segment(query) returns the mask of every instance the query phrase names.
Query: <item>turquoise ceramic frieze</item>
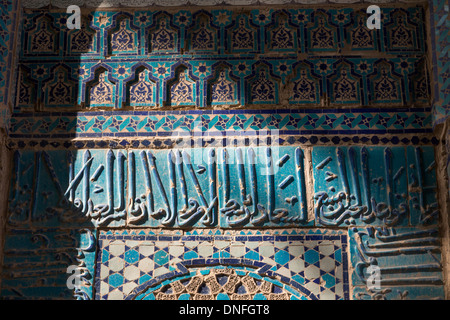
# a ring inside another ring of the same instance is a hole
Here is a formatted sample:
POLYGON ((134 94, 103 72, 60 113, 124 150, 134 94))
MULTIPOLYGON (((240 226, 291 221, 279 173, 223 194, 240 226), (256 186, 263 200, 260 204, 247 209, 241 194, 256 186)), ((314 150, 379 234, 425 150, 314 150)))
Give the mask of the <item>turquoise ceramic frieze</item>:
MULTIPOLYGON (((37 225, 54 226, 71 219, 91 221, 100 226, 128 226, 205 227, 220 226, 224 227, 305 225, 309 224, 306 192, 308 183, 306 174, 305 151, 300 147, 266 146, 266 147, 182 149, 164 150, 118 150, 98 149, 74 151, 15 151, 12 183, 9 222, 20 225, 32 221, 37 225)), ((314 211, 316 223, 324 226, 369 225, 400 226, 437 224, 438 215, 433 147, 369 147, 315 147, 312 151, 312 162, 314 178, 314 211)))
POLYGON ((317 224, 326 225, 377 225, 392 226, 425 225, 436 224, 438 220, 438 212, 436 196, 436 186, 434 168, 434 149, 427 147, 353 147, 318 147, 313 149, 313 165, 315 189, 315 205, 314 210, 317 224))
POLYGON ((306 225, 308 221, 304 151, 299 147, 279 147, 253 148, 226 148, 218 150, 219 168, 218 172, 220 184, 219 189, 219 199, 221 215, 221 226, 226 227, 277 225, 306 225))
MULTIPOLYGON (((0 5, 0 15, 2 23, 0 27, 1 31, 0 38, 0 52, 1 50, 0 59, 0 102, 5 106, 13 101, 12 97, 15 95, 15 91, 11 85, 14 81, 14 66, 16 59, 14 55, 15 49, 17 45, 16 38, 19 32, 15 26, 16 26, 20 10, 18 1, 3 1, 0 5)), ((6 123, 5 121, 9 115, 4 113, 7 110, 2 110, 1 121, 2 119, 2 128, 6 123)))
POLYGON ((59 12, 24 12, 19 73, 23 80, 18 83, 16 111, 27 111, 37 106, 46 110, 107 108, 118 109, 140 107, 193 106, 207 108, 225 105, 262 107, 276 105, 280 103, 317 106, 364 105, 362 106, 428 104, 431 96, 428 73, 423 65, 425 50, 425 41, 422 9, 418 7, 404 9, 383 8, 384 19, 383 28, 377 32, 369 29, 360 20, 367 15, 364 10, 336 9, 246 10, 205 10, 172 12, 168 11, 106 11, 84 12, 80 30, 68 30, 64 23, 67 17, 59 12), (147 84, 152 83, 153 88, 141 85, 139 92, 127 90, 140 78, 140 72, 147 73, 147 84), (42 88, 54 88, 54 78, 69 79, 55 89, 42 92, 42 88), (359 52, 369 52, 375 54, 367 58, 353 55, 359 52), (149 96, 138 105, 132 102, 143 94, 149 96), (292 80, 293 89, 285 85, 292 80), (329 56, 331 52, 343 58, 329 56), (26 99, 32 95, 37 99, 26 99))
POLYGON ((5 259, 9 267, 4 270, 5 280, 2 291, 6 297, 51 295, 49 292, 35 293, 24 287, 39 285, 27 278, 27 274, 46 275, 55 264, 55 280, 49 284, 50 288, 59 287, 62 296, 72 295, 81 299, 92 298, 92 260, 94 256, 95 228, 109 227, 111 231, 101 231, 97 261, 95 294, 97 299, 118 298, 125 299, 196 298, 195 294, 207 294, 209 299, 233 298, 224 283, 211 288, 224 266, 230 264, 233 268, 226 268, 225 277, 241 288, 235 293, 248 294, 253 298, 326 299, 348 298, 349 278, 328 269, 335 258, 343 268, 343 244, 331 244, 324 240, 336 241, 349 232, 351 260, 353 265, 352 284, 355 288, 353 299, 419 297, 425 296, 421 286, 428 286, 438 297, 442 297, 442 272, 437 224, 438 212, 435 196, 434 156, 432 147, 312 147, 312 169, 304 158, 310 150, 297 147, 267 147, 153 150, 149 149, 121 150, 99 149, 72 151, 15 151, 7 229, 5 259), (77 260, 83 285, 70 292, 62 288, 63 270, 72 264, 58 262, 51 246, 55 246, 55 252, 72 252, 73 256, 61 253, 69 262, 77 260), (338 237, 324 238, 322 233, 306 233, 306 238, 294 238, 304 234, 291 228, 276 235, 266 234, 259 227, 330 226, 344 227, 338 237), (306 191, 310 184, 308 170, 312 170, 314 178, 315 221, 309 218, 306 191), (21 247, 13 248, 18 243, 38 242, 26 252, 42 252, 41 256, 24 260, 21 247), (52 236, 56 227, 66 230, 78 240, 75 244, 59 243, 64 235, 52 236), (381 290, 366 286, 374 268, 381 273, 381 290), (151 227, 165 227, 173 231, 157 236, 151 227), (249 287, 249 278, 261 276, 260 287, 249 287), (300 267, 294 262, 298 254, 290 251, 298 249, 305 264, 300 267), (195 288, 177 291, 180 283, 189 282, 195 288), (277 273, 283 277, 276 284, 267 279, 277 273), (272 284, 271 291, 264 290, 266 281, 272 284), (252 227, 253 231, 240 231, 240 227, 252 227), (211 275, 207 279, 200 281, 199 275, 211 275), (186 231, 192 227, 203 227, 197 231, 186 231), (307 240, 320 241, 310 247, 307 240), (18 280, 20 289, 11 289, 18 280), (277 267, 273 269, 267 261, 272 261, 277 267), (246 266, 242 271, 235 264, 246 266), (42 269, 32 269, 41 263, 42 269), (20 273, 14 266, 22 266, 20 273), (37 235, 30 230, 40 230, 37 235))
POLYGON ((4 240, 1 298, 106 299, 417 299, 444 298, 434 147, 438 139, 431 137, 433 120, 446 119, 445 55, 427 56, 428 41, 436 52, 446 52, 445 25, 446 5, 430 0, 431 39, 425 34, 425 6, 382 6, 382 29, 367 29, 365 8, 257 8, 134 10, 97 10, 82 8, 81 30, 66 27, 67 14, 60 10, 24 10, 19 30, 12 30, 17 5, 8 0, 1 4, 0 102, 9 103, 13 115, 7 125, 7 145, 14 150, 4 240), (10 78, 16 35, 19 35, 17 79, 10 78), (432 61, 434 85, 429 73, 428 61, 432 61))
MULTIPOLYGON (((400 133, 432 133, 432 116, 429 108, 397 109, 386 109, 381 112, 377 109, 373 110, 342 110, 331 112, 319 112, 315 109, 301 110, 290 109, 278 110, 235 110, 231 112, 226 110, 182 111, 174 113, 167 111, 131 111, 115 113, 104 111, 82 114, 73 112, 37 114, 16 114, 11 117, 8 130, 11 138, 20 139, 37 137, 45 139, 60 138, 99 138, 115 136, 115 138, 138 137, 169 137, 176 139, 183 137, 237 137, 246 138, 261 135, 265 136, 278 134, 299 137, 312 134, 335 135, 343 134, 360 135, 391 133, 398 137, 400 133)), ((147 93, 154 88, 150 79, 133 84, 132 88, 141 93, 130 101, 142 101, 149 98, 147 93), (141 86, 146 88, 140 92, 141 86)), ((212 98, 222 100, 234 98, 231 88, 212 98)), ((229 87, 234 87, 227 81, 229 87)))

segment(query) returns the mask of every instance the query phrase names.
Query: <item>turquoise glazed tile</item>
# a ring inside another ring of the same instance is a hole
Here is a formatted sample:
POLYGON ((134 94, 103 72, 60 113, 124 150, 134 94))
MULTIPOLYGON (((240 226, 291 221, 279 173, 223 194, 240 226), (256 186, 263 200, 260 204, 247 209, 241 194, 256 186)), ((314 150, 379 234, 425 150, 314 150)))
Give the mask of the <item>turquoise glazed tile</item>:
POLYGON ((306 187, 304 177, 304 154, 302 148, 286 147, 256 147, 254 148, 228 148, 218 149, 217 154, 218 158, 219 200, 221 226, 226 227, 276 225, 308 225, 306 206, 306 187))
POLYGON ((184 14, 159 11, 113 11, 83 13, 81 30, 70 30, 60 27, 64 14, 52 10, 47 13, 26 11, 21 33, 19 72, 24 80, 20 82, 18 110, 31 110, 37 97, 45 102, 46 109, 70 108, 79 105, 85 108, 161 107, 182 105, 199 107, 229 105, 275 105, 283 95, 289 96, 289 104, 321 105, 324 94, 330 96, 330 105, 355 104, 370 106, 385 103, 400 105, 411 102, 410 96, 416 97, 415 103, 428 104, 431 93, 427 76, 422 72, 425 41, 423 21, 415 17, 424 15, 423 8, 404 10, 393 8, 383 8, 386 22, 382 24, 382 37, 359 24, 366 14, 362 9, 348 9, 342 10, 331 9, 299 10, 270 10, 270 14, 255 9, 244 12, 232 10, 198 10, 184 14), (344 45, 354 53, 367 52, 375 54, 385 53, 384 58, 356 58, 352 55, 345 55, 345 62, 333 57, 321 58, 322 53, 338 53, 344 45), (299 61, 297 51, 308 55, 307 59, 299 61), (291 76, 295 76, 290 86, 283 86, 291 76), (288 87, 293 91, 288 94, 282 89, 288 87), (285 59, 281 61, 276 54, 282 54, 285 59))
POLYGON ((313 166, 315 185, 315 215, 317 223, 324 225, 362 225, 369 224, 373 225, 400 226, 424 224, 424 219, 428 224, 436 223, 435 217, 439 214, 433 191, 425 192, 424 186, 416 188, 418 178, 432 188, 435 187, 435 176, 431 174, 427 176, 426 182, 421 178, 425 174, 425 170, 433 171, 432 163, 434 158, 432 148, 421 147, 350 147, 318 147, 313 149, 313 166), (415 203, 409 211, 408 194, 415 203), (426 162, 423 162, 423 150, 427 150, 426 155, 426 162), (420 221, 419 217, 421 209, 423 213, 420 221))
POLYGON ((408 171, 410 194, 410 200, 409 207, 411 218, 411 224, 416 225, 424 225, 437 224, 439 217, 439 209, 436 197, 437 196, 436 165, 434 154, 434 149, 426 146, 417 147, 407 146, 408 171))
POLYGON ((221 235, 211 236, 200 230, 195 232, 201 241, 192 241, 192 235, 174 236, 163 232, 157 235, 151 234, 147 231, 131 230, 109 232, 101 231, 98 244, 103 255, 98 257, 95 284, 97 299, 206 299, 234 299, 238 298, 257 299, 345 299, 349 299, 347 269, 346 236, 343 232, 331 231, 312 236, 305 230, 289 230, 289 234, 281 238, 269 231, 262 232, 252 231, 244 236, 238 233, 229 234, 225 247, 221 235), (320 245, 330 245, 334 249, 318 253, 313 265, 306 262, 307 256, 302 254, 307 249, 320 245), (129 252, 140 251, 139 260, 130 264, 127 260, 129 252), (169 244, 174 241, 179 244, 181 250, 174 255, 169 244), (340 262, 334 259, 336 248, 342 250, 344 257, 340 262), (296 266, 300 260, 305 261, 306 269, 300 269, 296 266), (263 248, 271 245, 275 250, 268 254, 263 248), (214 257, 214 252, 231 253, 214 257), (121 246, 125 251, 113 249, 113 246, 121 246), (239 250, 235 250, 237 242, 239 250))
POLYGON ((131 9, 83 10, 81 30, 69 30, 65 25, 66 14, 50 6, 48 10, 22 10, 14 0, 0 3, 2 26, 0 46, 0 104, 12 107, 1 112, 8 147, 14 151, 6 221, 1 296, 5 299, 197 299, 407 299, 444 298, 434 151, 433 124, 444 122, 448 113, 447 49, 448 7, 437 0, 428 0, 428 5, 382 6, 383 22, 380 31, 367 29, 365 8, 266 9, 256 8, 138 10, 131 9), (379 270, 380 288, 370 288, 371 270, 379 270), (429 10, 431 20, 428 34, 424 17, 429 10), (426 53, 429 42, 436 56, 426 53), (67 280, 81 283, 71 288, 67 280), (307 202, 306 191, 315 198, 307 202))
POLYGON ((44 299, 53 298, 86 300, 93 299, 93 293, 94 269, 96 256, 97 240, 96 231, 91 229, 65 228, 42 228, 34 230, 24 230, 22 225, 22 231, 17 232, 17 229, 10 229, 7 234, 4 250, 4 260, 2 272, 2 280, 1 295, 3 299, 44 299), (44 284, 41 280, 46 279, 44 284))
POLYGON ((15 152, 14 171, 17 177, 24 167, 28 169, 21 174, 20 184, 32 194, 43 194, 31 203, 27 193, 20 193, 15 184, 11 190, 11 208, 16 208, 9 219, 18 222, 30 219, 37 225, 57 226, 66 216, 92 222, 95 226, 164 226, 168 227, 215 226, 221 225, 234 227, 246 225, 252 226, 273 225, 308 225, 304 161, 303 149, 297 147, 256 147, 252 148, 219 148, 160 150, 119 150, 97 149, 79 151, 44 151, 40 152, 20 151, 15 152), (63 216, 57 215, 58 210, 69 210, 63 216), (67 200, 62 201, 50 195, 59 195, 67 200))
POLYGON ((354 288, 353 299, 373 299, 377 298, 402 299, 419 299, 444 298, 444 291, 441 258, 441 251, 439 243, 439 233, 437 227, 419 228, 402 228, 354 227, 349 230, 350 241, 351 263, 353 267, 352 282, 354 288))

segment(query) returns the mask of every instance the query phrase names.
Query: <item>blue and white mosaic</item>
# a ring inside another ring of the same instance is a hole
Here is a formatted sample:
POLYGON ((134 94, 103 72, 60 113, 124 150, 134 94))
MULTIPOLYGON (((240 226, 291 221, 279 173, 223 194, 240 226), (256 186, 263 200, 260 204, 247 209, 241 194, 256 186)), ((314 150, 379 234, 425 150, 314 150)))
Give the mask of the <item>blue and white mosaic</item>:
POLYGON ((161 234, 150 231, 102 231, 99 235, 99 253, 97 261, 96 286, 97 299, 133 299, 144 300, 167 299, 193 300, 268 299, 291 300, 322 299, 327 300, 348 299, 349 295, 346 235, 339 231, 301 230, 296 229, 283 231, 242 231, 238 232, 224 231, 191 231, 184 234, 161 234))

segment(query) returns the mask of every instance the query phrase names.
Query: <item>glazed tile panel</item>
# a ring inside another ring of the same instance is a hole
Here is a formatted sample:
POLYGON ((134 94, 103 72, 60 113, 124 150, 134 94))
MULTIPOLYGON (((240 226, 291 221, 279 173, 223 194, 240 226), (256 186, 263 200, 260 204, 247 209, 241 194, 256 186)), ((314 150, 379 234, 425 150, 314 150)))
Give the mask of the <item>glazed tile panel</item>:
POLYGON ((99 253, 97 261, 96 287, 97 299, 126 299, 151 300, 160 299, 201 300, 259 299, 300 300, 322 299, 327 300, 348 299, 349 295, 346 235, 339 231, 328 231, 291 229, 274 231, 211 231, 168 234, 158 234, 151 231, 101 231, 99 235, 99 253))
POLYGON ((404 9, 383 8, 383 29, 373 31, 367 28, 364 22, 367 16, 365 9, 294 9, 278 10, 248 9, 244 11, 220 10, 173 11, 106 11, 84 12, 81 30, 69 30, 66 26, 67 14, 55 12, 44 13, 36 11, 25 12, 22 27, 19 76, 15 111, 37 110, 88 110, 100 108, 211 107, 249 106, 257 108, 276 105, 333 106, 429 105, 431 92, 425 59, 424 12, 421 7, 409 7, 404 9))
POLYGON ((35 297, 68 297, 66 268, 77 261, 86 282, 72 294, 78 298, 121 298, 232 299, 241 293, 253 298, 312 299, 316 298, 349 299, 349 285, 355 288, 353 298, 407 298, 443 297, 442 271, 437 224, 439 212, 436 204, 433 148, 425 146, 392 147, 295 147, 227 148, 156 150, 113 150, 97 149, 78 151, 16 151, 6 232, 5 265, 3 271, 2 296, 6 298, 35 297), (371 265, 381 267, 381 288, 375 291, 366 287, 371 265), (350 243, 351 279, 347 277, 344 257, 347 235, 350 243), (305 173, 313 171, 314 187, 314 207, 310 206, 305 190, 313 178, 305 173), (322 226, 342 226, 351 228, 311 231, 322 226), (292 227, 272 232, 264 227, 292 227), (182 227, 197 227, 194 231, 183 231, 182 227), (272 276, 280 274, 282 279, 274 282, 272 276), (330 264, 336 266, 334 273, 328 272, 330 264), (312 156, 312 169, 305 159, 312 156), (153 227, 166 227, 160 234, 153 227), (96 269, 92 260, 97 252, 96 269), (308 227, 303 229, 291 229, 297 226, 308 227), (245 264, 244 270, 235 266, 245 264))
POLYGON ((3 262, 1 295, 2 299, 63 299, 68 300, 73 299, 88 300, 93 299, 93 280, 97 244, 96 231, 91 228, 82 228, 81 223, 74 226, 67 225, 63 228, 43 228, 31 229, 32 221, 26 221, 29 223, 10 223, 6 236, 4 248, 4 258, 3 262), (68 286, 77 284, 78 279, 78 285, 74 288, 68 286), (71 272, 67 271, 69 266, 72 266, 71 272), (81 277, 74 277, 77 273, 81 277))
POLYGON ((316 222, 326 226, 349 225, 378 225, 387 226, 432 225, 438 223, 438 208, 436 196, 437 189, 435 172, 434 149, 430 147, 365 147, 354 146, 350 147, 317 147, 313 149, 313 165, 315 185, 315 211, 316 222))
POLYGON ((426 133, 432 131, 432 117, 430 108, 375 108, 371 109, 328 110, 324 111, 315 109, 299 110, 291 109, 269 110, 231 110, 173 111, 123 111, 116 113, 108 111, 101 111, 79 114, 70 112, 34 113, 14 114, 9 125, 9 136, 14 139, 25 138, 38 138, 43 139, 62 138, 123 137, 151 137, 164 136, 173 138, 195 136, 209 136, 214 137, 287 134, 293 136, 308 134, 335 134, 426 133))
POLYGON ((433 77, 433 81, 435 96, 435 100, 433 104, 433 123, 436 124, 442 123, 447 120, 450 113, 450 102, 449 89, 450 91, 449 72, 450 68, 448 52, 450 49, 450 40, 448 36, 450 24, 449 19, 449 14, 450 6, 448 2, 436 0, 430 0, 429 3, 431 14, 431 34, 433 35, 431 38, 432 48, 434 53, 432 57, 433 67, 434 72, 433 77))
POLYGON ((34 225, 57 226, 66 219, 88 219, 97 227, 139 226, 156 227, 217 227, 308 225, 310 220, 307 213, 304 159, 304 151, 299 147, 257 147, 253 148, 215 148, 175 150, 88 150, 81 152, 62 151, 22 152, 17 151, 14 156, 14 181, 11 192, 10 221, 18 224, 33 221, 34 225))
POLYGON ((438 227, 419 228, 398 228, 354 227, 349 230, 351 257, 351 264, 353 268, 352 281, 354 299, 423 299, 444 297, 444 293, 439 232, 438 227), (381 287, 377 290, 369 287, 370 284, 375 284, 381 287))
MULTIPOLYGON (((401 8, 383 7, 382 29, 373 31, 365 28, 366 8, 297 8, 282 10, 256 8, 228 9, 91 11, 83 8, 82 30, 67 30, 66 12, 24 10, 20 28, 18 77, 7 142, 14 151, 8 211, 6 222, 1 298, 88 299, 407 299, 444 298, 434 153, 435 138, 431 138, 433 114, 441 110, 432 103, 425 31, 425 8, 405 6, 401 8), (244 105, 246 110, 228 110, 244 105)), ((445 6, 432 2, 437 24, 444 26, 445 6)), ((445 48, 444 33, 439 29, 441 39, 431 36, 432 47, 445 48)), ((444 70, 444 53, 433 64, 444 70)), ((12 25, 2 10, 0 24, 12 25)), ((31 6, 42 6, 47 0, 30 0, 31 6)), ((436 76, 439 90, 446 79, 436 76)), ((6 60, 8 47, 1 45, 6 60)))
MULTIPOLYGON (((53 226, 77 216, 86 218, 97 226, 200 227, 222 227, 308 225, 312 221, 308 214, 307 187, 311 179, 305 158, 311 150, 298 147, 269 147, 180 149, 166 150, 114 150, 96 149, 80 151, 15 151, 9 221, 16 223, 31 221, 36 225, 53 226)), ((425 146, 409 147, 316 147, 312 149, 312 161, 314 181, 314 223, 324 226, 372 225, 389 226, 420 226, 435 225, 438 221, 434 152, 432 147, 425 146)))
POLYGON ((18 57, 15 56, 18 35, 20 32, 16 27, 20 12, 19 3, 16 1, 5 0, 0 3, 0 127, 5 129, 8 125, 8 121, 11 111, 9 104, 14 103, 15 90, 14 75, 14 66, 16 66, 18 57))

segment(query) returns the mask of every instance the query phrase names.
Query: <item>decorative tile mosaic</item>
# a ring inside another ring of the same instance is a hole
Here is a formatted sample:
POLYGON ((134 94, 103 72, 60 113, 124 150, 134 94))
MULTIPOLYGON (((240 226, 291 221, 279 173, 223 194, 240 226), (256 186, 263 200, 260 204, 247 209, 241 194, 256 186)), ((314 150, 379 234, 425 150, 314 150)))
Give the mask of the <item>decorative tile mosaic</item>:
POLYGON ((432 60, 433 68, 433 81, 435 96, 434 95, 433 112, 433 123, 436 124, 443 123, 447 120, 450 113, 450 98, 449 93, 450 87, 449 76, 450 68, 449 59, 450 45, 449 34, 450 26, 449 17, 450 3, 447 1, 431 0, 429 2, 431 26, 431 40, 433 52, 432 60))
POLYGON ((278 105, 304 105, 323 107, 347 105, 378 106, 429 105, 431 94, 425 59, 424 10, 420 7, 383 8, 383 28, 374 32, 360 22, 366 14, 365 9, 301 9, 271 10, 256 9, 238 10, 152 11, 85 11, 81 30, 68 30, 65 25, 66 15, 58 12, 25 11, 23 20, 21 57, 19 71, 22 81, 18 82, 16 111, 39 110, 110 108, 117 109, 141 107, 180 107, 243 106, 260 107, 278 105), (140 91, 130 90, 137 82, 140 87, 140 91), (362 58, 357 52, 373 54, 362 58), (148 97, 142 100, 142 93, 148 97))
POLYGON ((289 229, 274 231, 191 231, 184 234, 166 234, 143 230, 101 231, 99 235, 99 253, 97 261, 96 285, 97 299, 190 299, 194 300, 253 299, 345 299, 349 297, 346 235, 338 231, 330 231, 289 229))
MULTIPOLYGON (((16 151, 14 156, 13 181, 11 186, 10 221, 20 223, 30 220, 41 226, 57 226, 66 220, 77 217, 90 219, 96 226, 149 226, 156 227, 219 226, 223 227, 305 225, 309 223, 307 204, 308 169, 304 160, 310 151, 297 147, 282 147, 219 148, 158 150, 114 150, 96 149, 80 151, 16 151), (30 195, 44 194, 31 202, 30 195)), ((388 147, 314 147, 311 152, 314 178, 315 222, 320 225, 383 225, 387 226, 432 225, 437 223, 439 213, 436 197, 436 181, 433 148, 428 146, 388 147)))
MULTIPOLYGON (((274 231, 259 228, 263 226, 350 226, 350 244, 353 273, 354 298, 422 298, 426 296, 423 286, 428 286, 436 298, 443 297, 441 269, 437 267, 440 260, 440 248, 436 232, 438 212, 432 147, 345 147, 312 147, 311 160, 312 170, 303 158, 310 150, 297 147, 280 147, 278 155, 273 148, 228 148, 189 150, 114 150, 96 149, 80 151, 16 151, 7 220, 4 279, 1 294, 8 298, 25 297, 55 297, 47 291, 57 286, 62 297, 68 297, 71 291, 63 288, 63 269, 67 262, 79 261, 80 270, 87 271, 85 286, 72 293, 77 298, 89 299, 95 291, 96 298, 195 299, 256 298, 281 299, 348 298, 348 277, 322 269, 336 257, 340 246, 335 243, 327 255, 321 246, 328 240, 340 240, 343 252, 347 229, 322 229, 316 233, 309 233, 308 229, 286 229, 274 231), (370 291, 364 283, 368 276, 359 268, 368 267, 367 262, 381 267, 382 290, 370 291), (314 175, 315 207, 310 207, 304 192, 312 177, 305 174, 311 170, 314 175), (109 231, 100 231, 96 270, 93 266, 95 234, 89 230, 99 227, 115 227, 109 231), (74 244, 60 243, 64 237, 54 234, 68 232, 75 240, 77 232, 86 239, 74 244), (40 282, 54 266, 56 270, 47 290, 40 282), (79 252, 76 259, 69 255, 64 265, 57 252, 79 252), (183 226, 222 227, 218 229, 181 230, 183 226), (414 280, 401 278, 423 269, 428 273, 416 273, 414 280), (253 227, 252 231, 226 230, 241 227, 253 227), (160 233, 152 231, 155 226, 167 228, 160 233), (302 247, 304 256, 290 253, 302 247), (92 290, 92 273, 95 272, 96 286, 92 290), (427 258, 417 266, 407 264, 427 258), (308 207, 315 212, 314 218, 308 214, 308 207), (29 288, 43 288, 38 293, 29 288), (357 235, 372 238, 359 240, 357 235), (225 272, 224 278, 217 277, 220 272, 225 272), (274 275, 282 277, 272 282, 274 275), (43 244, 29 244, 38 240, 43 244)), ((338 260, 346 271, 343 260, 338 260)))
MULTIPOLYGON (((109 0, 73 0, 80 6, 101 8, 118 7, 144 7, 153 5, 158 6, 182 6, 186 5, 199 6, 206 6, 224 4, 231 6, 250 5, 253 2, 247 1, 241 1, 229 0, 219 2, 215 0, 197 0, 193 1, 181 0, 109 0)), ((40 8, 49 5, 50 3, 55 6, 61 8, 67 8, 67 0, 23 0, 23 6, 27 8, 40 8)), ((287 4, 287 0, 263 0, 258 3, 262 5, 272 5, 287 4)), ((323 0, 319 0, 313 4, 319 5, 332 3, 335 4, 349 4, 348 0, 334 0, 330 2, 323 0)), ((303 4, 311 6, 314 5, 308 0, 296 0, 288 2, 294 4, 303 4)), ((391 0, 384 0, 379 4, 396 3, 398 1, 391 0)), ((356 0, 351 3, 361 3, 362 1, 356 0)), ((408 1, 400 1, 400 3, 408 3, 408 1)))
POLYGON ((281 135, 277 137, 266 135, 245 135, 231 138, 213 137, 208 136, 197 138, 195 136, 181 139, 173 139, 165 137, 155 137, 150 139, 129 137, 118 140, 111 140, 107 141, 103 140, 79 139, 68 141, 65 139, 53 139, 49 140, 36 138, 24 140, 20 139, 8 139, 7 146, 12 149, 54 150, 67 149, 105 148, 120 149, 132 148, 147 149, 158 149, 176 147, 176 148, 207 147, 227 146, 238 147, 279 146, 296 146, 303 145, 307 146, 332 145, 346 146, 358 143, 366 145, 439 145, 439 140, 430 133, 419 136, 408 134, 389 136, 383 136, 375 135, 371 136, 363 135, 359 136, 351 135, 328 135, 320 136, 312 135, 290 136, 281 135))
MULTIPOLYGON (((447 4, 430 0, 431 34, 425 34, 425 5, 382 6, 383 18, 381 30, 369 30, 364 24, 366 3, 352 8, 291 6, 287 9, 257 7, 177 10, 167 7, 163 11, 140 9, 101 10, 83 9, 81 30, 68 30, 65 24, 68 15, 62 10, 25 10, 18 31, 13 29, 17 3, 4 0, 0 12, 0 61, 2 98, 11 103, 12 117, 7 126, 7 145, 14 150, 11 185, 5 231, 4 261, 0 294, 5 299, 283 299, 407 299, 444 298, 434 153, 433 145, 443 143, 432 135, 433 126, 446 118, 447 4), (19 35, 17 82, 7 70, 13 63, 11 40, 19 35), (428 57, 428 39, 437 56, 428 57), (427 62, 433 60, 433 75, 427 62)), ((110 0, 103 6, 145 6, 149 0, 110 0)), ((48 0, 24 0, 25 6, 43 7, 48 0)), ((54 0, 51 5, 66 6, 65 0, 54 0)), ((163 0, 166 5, 179 4, 179 0, 163 0)), ((101 5, 99 0, 91 0, 89 6, 101 5)), ((6 121, 9 111, 0 110, 6 121)))
POLYGON ((11 114, 11 110, 10 106, 14 103, 15 89, 15 79, 14 68, 18 62, 18 58, 15 54, 17 45, 19 41, 18 36, 19 32, 16 27, 20 16, 19 3, 16 1, 5 0, 0 3, 0 128, 5 129, 8 125, 8 121, 11 114))
POLYGON ((17 1, 4 0, 0 5, 0 16, 1 20, 0 31, 0 72, 0 104, 7 105, 11 96, 11 77, 12 79, 11 67, 15 58, 13 54, 16 44, 15 39, 17 35, 17 31, 15 27, 18 17, 18 5, 17 1))
POLYGON ((46 228, 32 229, 33 219, 19 223, 11 220, 7 230, 4 248, 4 255, 3 266, 1 275, 2 279, 0 295, 2 299, 73 299, 86 300, 93 299, 93 292, 94 270, 97 244, 96 231, 88 228, 81 228, 82 225, 63 228, 46 228), (68 285, 75 285, 78 280, 78 285, 71 289, 68 285), (71 274, 68 270, 69 266, 73 267, 71 274))
POLYGON ((357 227, 349 229, 351 260, 353 269, 352 282, 354 299, 422 299, 439 298, 444 296, 444 291, 442 271, 440 242, 438 228, 400 228, 357 227))

